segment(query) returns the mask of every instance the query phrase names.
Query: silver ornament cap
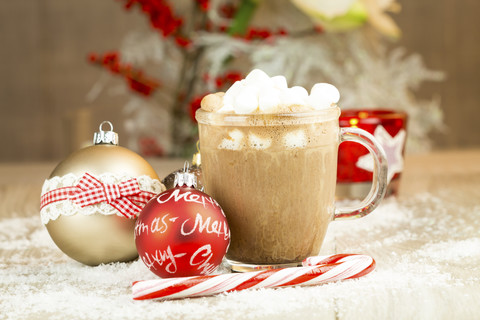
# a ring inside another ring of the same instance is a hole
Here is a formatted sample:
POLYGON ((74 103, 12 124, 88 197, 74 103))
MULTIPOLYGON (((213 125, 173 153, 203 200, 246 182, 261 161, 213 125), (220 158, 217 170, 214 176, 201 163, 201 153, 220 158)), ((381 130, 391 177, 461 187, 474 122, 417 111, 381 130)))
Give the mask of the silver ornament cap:
POLYGON ((117 145, 118 145, 118 135, 117 133, 113 131, 113 126, 111 122, 109 121, 104 121, 100 124, 99 128, 99 132, 95 132, 94 135, 93 141, 94 145, 104 144, 117 145), (101 128, 106 124, 110 126, 110 130, 109 131, 105 131, 101 128))
POLYGON ((174 180, 173 187, 180 187, 184 186, 196 188, 197 186, 197 178, 194 173, 189 172, 189 162, 185 161, 184 165, 183 172, 177 172, 176 171, 174 180))

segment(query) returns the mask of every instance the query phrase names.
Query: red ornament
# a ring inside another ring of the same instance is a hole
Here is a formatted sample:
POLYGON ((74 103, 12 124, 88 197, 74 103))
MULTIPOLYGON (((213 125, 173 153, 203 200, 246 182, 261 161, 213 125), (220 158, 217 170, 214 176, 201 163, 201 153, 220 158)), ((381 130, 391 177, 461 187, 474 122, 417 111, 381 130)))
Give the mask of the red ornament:
POLYGON ((182 181, 175 187, 160 194, 147 203, 138 217, 135 228, 135 241, 140 258, 151 271, 162 278, 204 275, 212 273, 221 263, 230 243, 230 230, 222 209, 212 197, 192 187, 193 183, 182 184, 185 179, 188 183, 194 179, 194 174, 183 172, 176 175, 176 181, 182 181))

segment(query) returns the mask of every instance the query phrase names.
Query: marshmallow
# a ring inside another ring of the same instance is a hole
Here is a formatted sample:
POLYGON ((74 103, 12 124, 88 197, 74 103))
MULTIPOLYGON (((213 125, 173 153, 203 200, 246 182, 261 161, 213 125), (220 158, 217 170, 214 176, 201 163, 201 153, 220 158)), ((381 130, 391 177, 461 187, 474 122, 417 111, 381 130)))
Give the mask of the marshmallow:
POLYGON ((285 77, 280 75, 281 76, 275 76, 271 78, 271 80, 273 83, 274 87, 281 90, 286 89, 288 88, 287 81, 285 77))
POLYGON ((264 72, 256 68, 248 74, 245 79, 235 82, 230 89, 227 90, 222 100, 223 106, 220 108, 214 107, 213 111, 217 110, 218 112, 225 113, 233 112, 239 114, 264 113, 297 112, 307 111, 313 109, 318 110, 333 107, 339 100, 340 96, 338 90, 332 85, 325 83, 318 83, 314 85, 309 96, 305 88, 297 86, 288 89, 287 81, 284 76, 276 76, 271 78, 264 72))
MULTIPOLYGON (((209 94, 204 97, 201 102, 201 108, 206 111, 213 112, 217 111, 223 107, 223 98, 224 94, 223 92, 219 92, 214 94, 209 94)), ((233 111, 233 107, 232 105, 232 109, 233 111)))
POLYGON ((310 95, 307 99, 307 104, 311 106, 316 110, 326 109, 330 107, 332 103, 331 101, 332 100, 322 96, 316 96, 310 95))
POLYGON ((220 113, 233 113, 235 112, 235 108, 234 108, 233 104, 224 104, 223 107, 222 107, 217 111, 220 113))
POLYGON ((297 95, 303 99, 306 99, 308 96, 308 91, 304 88, 300 86, 295 86, 289 89, 289 91, 293 94, 297 95))
POLYGON ((278 107, 282 102, 280 98, 280 90, 273 88, 265 88, 265 90, 260 93, 258 98, 259 108, 262 113, 271 113, 275 112, 278 107))
POLYGON ((260 86, 272 86, 272 79, 263 71, 258 69, 254 69, 246 76, 245 80, 248 84, 260 86))
POLYGON ((242 143, 244 136, 244 134, 239 130, 234 130, 229 132, 229 138, 224 138, 218 147, 219 149, 236 150, 240 150, 242 147, 242 143))
POLYGON ((340 96, 339 92, 336 87, 330 84, 326 83, 316 83, 312 88, 311 93, 307 101, 312 106, 316 109, 323 109, 328 108, 336 104, 339 100, 340 96))
POLYGON ((298 105, 302 106, 306 104, 308 96, 308 91, 302 87, 296 86, 282 91, 281 98, 283 104, 288 106, 291 105, 298 105))
POLYGON ((235 99, 236 97, 243 88, 245 85, 245 80, 240 80, 242 81, 236 81, 225 93, 223 97, 223 107, 218 110, 220 112, 227 112, 234 111, 234 105, 235 99))
POLYGON ((248 114, 254 112, 258 107, 258 88, 251 85, 245 85, 240 91, 235 98, 234 105, 236 113, 241 114, 248 114))
POLYGON ((304 130, 297 130, 297 131, 293 131, 286 134, 285 133, 284 139, 284 143, 287 148, 292 148, 290 149, 297 148, 302 148, 306 147, 307 143, 307 138, 304 130))

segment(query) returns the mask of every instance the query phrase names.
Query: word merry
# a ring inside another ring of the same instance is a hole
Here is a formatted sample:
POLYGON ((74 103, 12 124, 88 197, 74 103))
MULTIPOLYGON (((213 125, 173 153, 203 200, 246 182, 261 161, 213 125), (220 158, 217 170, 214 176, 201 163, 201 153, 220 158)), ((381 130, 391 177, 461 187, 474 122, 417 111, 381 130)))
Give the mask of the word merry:
POLYGON ((201 214, 197 213, 195 220, 194 226, 189 230, 187 225, 185 224, 191 219, 187 219, 182 223, 180 231, 182 235, 187 236, 193 233, 198 230, 199 233, 203 233, 204 231, 208 234, 216 234, 219 238, 222 234, 225 241, 230 238, 230 231, 228 226, 225 221, 220 222, 216 220, 211 223, 211 217, 208 217, 204 222, 201 214))
POLYGON ((190 191, 182 192, 182 189, 175 189, 172 193, 168 194, 161 194, 157 197, 157 201, 160 205, 170 201, 172 198, 176 202, 182 200, 186 202, 192 202, 202 204, 205 209, 207 204, 207 203, 215 207, 219 207, 218 203, 214 199, 210 197, 197 194, 190 191))

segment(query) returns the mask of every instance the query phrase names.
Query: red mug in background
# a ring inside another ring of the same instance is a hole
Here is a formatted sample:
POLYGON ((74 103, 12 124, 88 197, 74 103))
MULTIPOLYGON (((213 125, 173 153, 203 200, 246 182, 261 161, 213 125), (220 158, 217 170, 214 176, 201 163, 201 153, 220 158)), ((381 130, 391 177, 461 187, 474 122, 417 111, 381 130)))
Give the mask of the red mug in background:
MULTIPOLYGON (((386 196, 393 195, 397 195, 399 186, 400 178, 403 168, 403 158, 405 146, 406 136, 407 115, 405 112, 385 109, 354 109, 350 110, 342 110, 339 120, 340 127, 350 127, 359 128, 367 131, 373 135, 384 149, 387 157, 388 165, 388 186, 386 196)), ((344 142, 339 146, 337 177, 337 189, 336 194, 339 199, 358 199, 362 198, 369 192, 372 179, 373 163, 368 151, 365 147, 349 142, 344 142)))

